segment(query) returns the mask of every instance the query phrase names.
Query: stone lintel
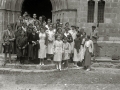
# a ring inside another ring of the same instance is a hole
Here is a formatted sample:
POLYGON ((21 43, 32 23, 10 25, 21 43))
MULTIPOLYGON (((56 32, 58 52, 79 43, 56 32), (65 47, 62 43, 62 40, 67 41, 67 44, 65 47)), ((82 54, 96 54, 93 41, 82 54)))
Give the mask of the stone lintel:
POLYGON ((54 13, 55 12, 66 11, 77 11, 77 9, 64 9, 60 10, 52 11, 54 13))

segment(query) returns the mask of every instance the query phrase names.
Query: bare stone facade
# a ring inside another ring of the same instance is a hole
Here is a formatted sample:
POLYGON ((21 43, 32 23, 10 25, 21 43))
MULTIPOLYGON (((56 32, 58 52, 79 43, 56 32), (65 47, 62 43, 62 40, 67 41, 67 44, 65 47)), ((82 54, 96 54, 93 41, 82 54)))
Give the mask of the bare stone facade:
MULTIPOLYGON (((98 56, 102 56, 103 57, 107 56, 111 56, 114 54, 119 55, 120 51, 120 30, 120 0, 104 0, 105 2, 104 20, 104 23, 100 23, 99 26, 98 30, 99 34, 98 47, 98 56)), ((91 31, 91 26, 93 25, 97 25, 98 7, 98 1, 101 1, 99 0, 92 0, 95 1, 94 19, 94 21, 93 23, 89 23, 87 22, 88 10, 88 1, 90 0, 50 0, 52 5, 53 10, 52 11, 52 20, 54 24, 56 20, 57 19, 61 19, 61 21, 64 25, 66 22, 70 22, 71 25, 75 25, 80 27, 80 28, 84 27, 84 28, 88 35, 91 31)), ((2 37, 2 31, 6 29, 6 25, 9 23, 14 23, 19 15, 20 15, 21 11, 22 4, 24 0, 0 0, 0 33, 2 37)), ((2 43, 2 39, 0 36, 0 43, 2 43)), ((1 48, 0 50, 1 52, 1 48)))

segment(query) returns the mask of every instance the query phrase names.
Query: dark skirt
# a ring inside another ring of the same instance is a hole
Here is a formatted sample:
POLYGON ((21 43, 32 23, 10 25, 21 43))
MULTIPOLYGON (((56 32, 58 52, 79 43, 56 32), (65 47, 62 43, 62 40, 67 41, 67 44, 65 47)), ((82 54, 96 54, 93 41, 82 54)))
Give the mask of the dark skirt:
POLYGON ((9 53, 13 54, 14 52, 14 42, 10 42, 10 44, 8 46, 7 44, 3 45, 3 49, 4 47, 3 53, 9 53))
POLYGON ((31 44, 29 44, 28 49, 28 57, 32 59, 33 60, 38 59, 38 47, 36 45, 34 46, 31 44))
POLYGON ((91 64, 91 52, 90 54, 88 47, 85 52, 85 57, 84 62, 84 66, 90 66, 91 64))

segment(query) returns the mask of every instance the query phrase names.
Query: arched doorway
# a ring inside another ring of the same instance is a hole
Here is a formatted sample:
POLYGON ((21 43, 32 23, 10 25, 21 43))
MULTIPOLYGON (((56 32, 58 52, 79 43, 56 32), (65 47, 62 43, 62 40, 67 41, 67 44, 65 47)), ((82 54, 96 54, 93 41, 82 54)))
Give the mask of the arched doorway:
POLYGON ((37 18, 40 16, 44 15, 48 20, 48 18, 52 19, 52 11, 51 13, 52 9, 52 5, 50 0, 24 0, 22 6, 22 14, 26 11, 30 14, 31 18, 33 14, 36 13, 38 17, 37 18))

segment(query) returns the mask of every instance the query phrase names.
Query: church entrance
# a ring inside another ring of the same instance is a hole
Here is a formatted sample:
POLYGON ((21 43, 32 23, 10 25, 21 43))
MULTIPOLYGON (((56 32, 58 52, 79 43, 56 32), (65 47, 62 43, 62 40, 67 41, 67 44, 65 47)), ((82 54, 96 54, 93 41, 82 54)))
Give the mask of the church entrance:
POLYGON ((32 18, 33 14, 37 14, 37 18, 40 16, 44 15, 46 18, 47 20, 48 18, 52 19, 52 5, 50 1, 51 0, 24 0, 22 7, 22 15, 24 12, 28 12, 32 18))

